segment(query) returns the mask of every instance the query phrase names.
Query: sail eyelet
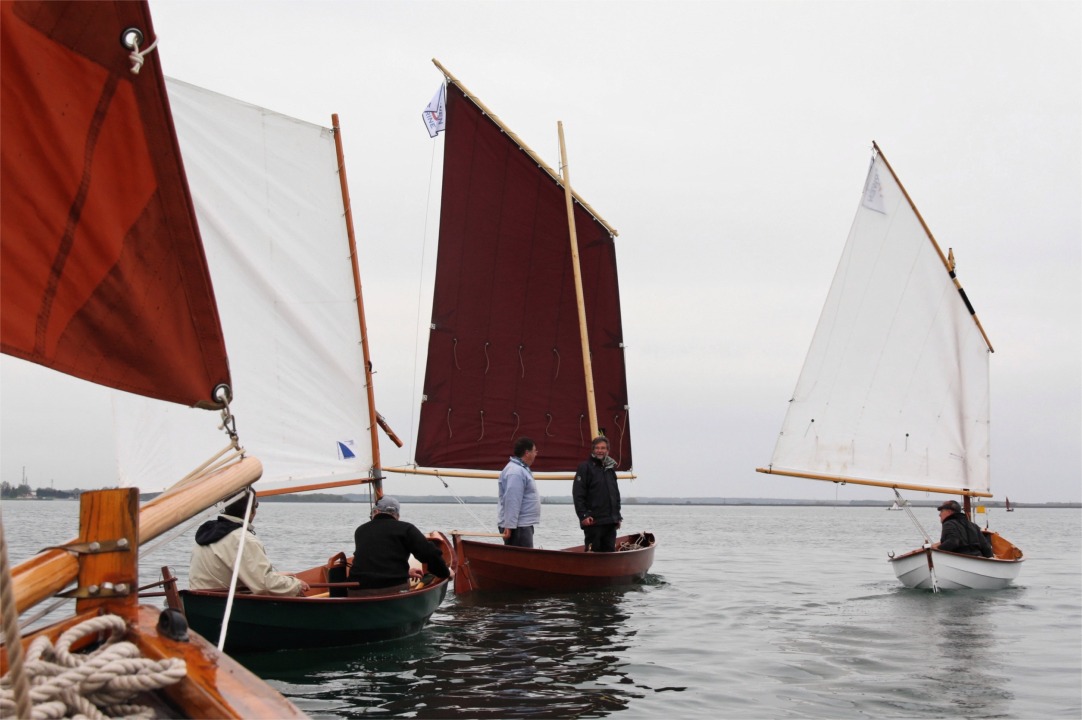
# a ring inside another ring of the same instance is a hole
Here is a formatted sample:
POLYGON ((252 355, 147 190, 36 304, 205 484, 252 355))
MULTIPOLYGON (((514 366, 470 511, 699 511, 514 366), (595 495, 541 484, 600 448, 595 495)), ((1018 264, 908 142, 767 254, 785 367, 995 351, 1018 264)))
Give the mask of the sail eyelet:
POLYGON ((123 30, 120 37, 120 42, 123 47, 131 51, 129 57, 132 64, 131 73, 138 75, 145 61, 145 57, 156 47, 158 40, 156 37, 145 50, 139 50, 145 38, 144 33, 138 28, 134 27, 130 27, 123 30))
POLYGON ((120 37, 120 42, 122 46, 129 50, 137 50, 144 40, 144 34, 139 28, 133 27, 128 27, 123 30, 120 37))

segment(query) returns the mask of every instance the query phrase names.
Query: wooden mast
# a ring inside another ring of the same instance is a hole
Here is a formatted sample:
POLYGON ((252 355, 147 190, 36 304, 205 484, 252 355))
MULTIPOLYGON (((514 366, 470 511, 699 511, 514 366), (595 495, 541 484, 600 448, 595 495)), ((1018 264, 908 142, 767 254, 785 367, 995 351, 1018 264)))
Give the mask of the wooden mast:
POLYGON ((344 152, 338 114, 332 114, 332 124, 338 163, 338 167, 354 282, 364 364, 365 384, 368 399, 369 429, 373 461, 372 480, 376 501, 383 496, 381 463, 379 449, 377 415, 375 408, 370 352, 368 341, 356 240, 344 156, 344 152))
POLYGON ((576 227, 574 216, 574 200, 570 180, 563 126, 562 121, 558 121, 558 129, 561 160, 561 177, 565 195, 571 247, 571 256, 575 289, 587 400, 587 405, 591 438, 601 434, 598 426, 592 365, 579 257, 576 227))

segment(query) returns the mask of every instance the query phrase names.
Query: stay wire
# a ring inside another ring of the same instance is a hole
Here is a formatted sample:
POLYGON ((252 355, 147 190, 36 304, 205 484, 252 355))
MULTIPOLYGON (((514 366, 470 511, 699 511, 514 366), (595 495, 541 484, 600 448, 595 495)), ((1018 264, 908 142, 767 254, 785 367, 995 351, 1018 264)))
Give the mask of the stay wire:
POLYGON ((426 193, 426 207, 419 272, 418 273, 415 331, 415 340, 414 361, 410 397, 414 399, 411 405, 410 430, 408 449, 410 462, 414 459, 416 437, 414 428, 416 428, 417 394, 416 388, 419 357, 420 334, 418 331, 423 327, 421 318, 423 295, 425 258, 427 250, 429 231, 429 223, 431 216, 432 196, 434 181, 434 171, 438 138, 432 142, 432 148, 428 186, 426 193))

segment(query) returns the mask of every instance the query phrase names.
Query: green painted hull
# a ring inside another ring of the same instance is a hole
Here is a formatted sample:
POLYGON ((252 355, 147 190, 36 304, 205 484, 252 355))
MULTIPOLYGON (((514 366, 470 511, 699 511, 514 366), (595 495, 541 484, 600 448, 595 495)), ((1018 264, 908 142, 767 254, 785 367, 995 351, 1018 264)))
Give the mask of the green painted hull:
MULTIPOLYGON (((278 597, 238 594, 234 599, 225 648, 226 652, 248 652, 357 645, 407 637, 419 632, 445 597, 448 582, 441 582, 421 590, 358 598, 320 597, 278 597)), ((184 590, 180 593, 190 628, 214 642, 219 637, 227 596, 225 592, 184 590)))

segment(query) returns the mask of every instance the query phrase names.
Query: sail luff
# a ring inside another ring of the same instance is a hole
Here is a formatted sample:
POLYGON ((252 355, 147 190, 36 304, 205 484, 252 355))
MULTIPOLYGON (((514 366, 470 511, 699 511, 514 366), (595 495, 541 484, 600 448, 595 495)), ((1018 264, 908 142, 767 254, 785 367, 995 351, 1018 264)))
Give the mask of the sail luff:
POLYGON ((948 488, 927 485, 882 481, 846 476, 821 475, 807 472, 786 470, 770 467, 765 468, 756 468, 756 472, 777 475, 845 484, 849 484, 905 490, 977 497, 993 497, 992 492, 972 491, 968 489, 948 488))
MULTIPOLYGON (((433 57, 432 62, 445 76, 447 80, 457 86, 469 100, 479 108, 505 133, 558 184, 562 185, 561 175, 552 168, 494 113, 456 77, 437 60, 433 57)), ((580 205, 615 237, 619 235, 618 231, 599 215, 596 210, 577 193, 572 191, 575 201, 580 205)))
POLYGON ((564 133, 562 121, 558 121, 558 130, 562 169, 562 175, 567 211, 570 241, 570 250, 575 289, 586 391, 586 396, 591 438, 599 435, 592 364, 589 346, 589 339, 581 270, 578 251, 578 241, 574 216, 574 203, 569 171, 564 133))
POLYGON ((344 212, 356 298, 360 336, 364 364, 362 369, 365 379, 365 388, 368 401, 369 431, 371 445, 373 486, 377 500, 383 495, 378 434, 377 415, 375 407, 372 366, 363 298, 362 285, 357 248, 356 237, 348 185, 341 128, 338 115, 333 113, 332 122, 344 212))
POLYGON ((949 258, 943 251, 905 187, 874 139, 872 143, 874 150, 879 156, 897 184, 910 207, 916 216, 953 282, 962 300, 979 330, 989 350, 994 353, 994 349, 968 297, 956 275, 952 254, 949 258))

